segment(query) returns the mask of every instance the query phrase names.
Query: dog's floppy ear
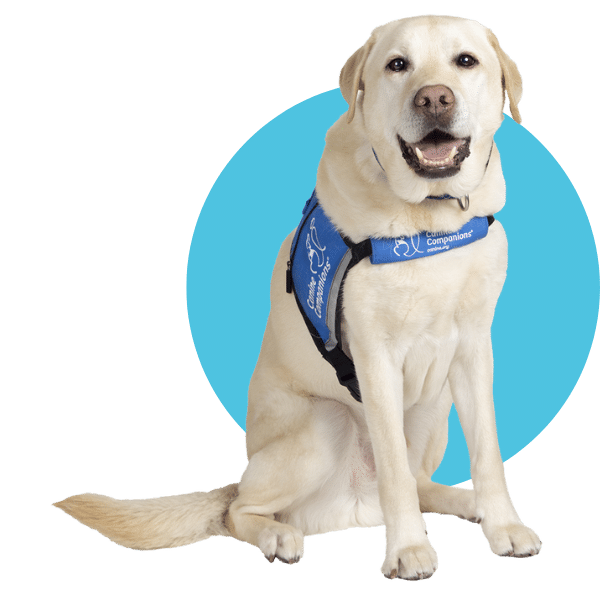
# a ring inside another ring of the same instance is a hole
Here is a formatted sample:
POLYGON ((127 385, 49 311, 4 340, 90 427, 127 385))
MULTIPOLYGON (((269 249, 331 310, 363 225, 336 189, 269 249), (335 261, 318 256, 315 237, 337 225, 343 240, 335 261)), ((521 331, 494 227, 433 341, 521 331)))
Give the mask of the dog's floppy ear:
POLYGON ((517 123, 521 123, 521 117, 517 106, 522 96, 522 80, 516 65, 512 59, 502 50, 496 37, 489 29, 488 32, 488 39, 497 54, 500 64, 502 72, 503 93, 506 89, 510 105, 510 111, 513 118, 517 123))
POLYGON ((364 84, 362 77, 364 66, 370 52, 374 44, 374 39, 370 38, 367 42, 348 59, 341 71, 339 81, 341 92, 349 107, 347 119, 349 124, 354 116, 357 96, 359 90, 364 90, 364 84))

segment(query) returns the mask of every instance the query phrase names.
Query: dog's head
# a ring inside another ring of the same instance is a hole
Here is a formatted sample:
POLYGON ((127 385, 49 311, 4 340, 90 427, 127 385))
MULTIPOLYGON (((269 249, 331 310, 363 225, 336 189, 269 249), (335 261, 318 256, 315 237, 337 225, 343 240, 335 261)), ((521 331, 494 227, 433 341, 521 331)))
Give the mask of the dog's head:
POLYGON ((444 193, 459 196, 472 192, 482 179, 490 153, 494 133, 501 124, 505 93, 507 93, 513 118, 520 123, 517 105, 522 93, 521 79, 515 64, 501 49, 493 33, 475 22, 452 17, 417 17, 394 22, 375 29, 370 39, 347 62, 340 74, 340 89, 349 106, 347 120, 359 119, 394 192, 410 202, 420 202, 430 193, 444 193))

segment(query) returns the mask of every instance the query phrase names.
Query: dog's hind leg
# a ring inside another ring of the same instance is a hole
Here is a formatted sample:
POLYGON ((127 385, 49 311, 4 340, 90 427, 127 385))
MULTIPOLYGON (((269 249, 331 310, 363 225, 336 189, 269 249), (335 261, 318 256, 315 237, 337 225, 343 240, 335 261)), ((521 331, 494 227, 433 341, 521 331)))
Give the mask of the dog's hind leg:
POLYGON ((268 446, 251 458, 240 485, 242 492, 230 507, 225 519, 225 525, 233 537, 257 546, 271 562, 276 558, 289 563, 297 562, 303 556, 303 534, 299 529, 275 520, 275 514, 284 510, 297 499, 301 492, 300 487, 295 485, 296 475, 286 469, 295 470, 295 465, 284 464, 283 455, 286 451, 286 442, 282 441, 268 446), (277 456, 282 450, 282 455, 279 461, 277 456))
POLYGON ((475 494, 473 490, 464 489, 452 487, 436 483, 427 478, 417 479, 417 486, 419 498, 420 508, 422 512, 429 512, 454 515, 472 522, 479 523, 482 519, 476 515, 476 507, 475 494))
POLYGON ((290 507, 317 491, 334 468, 334 460, 312 405, 314 401, 282 390, 265 392, 272 398, 263 411, 249 411, 248 442, 250 461, 239 485, 239 495, 230 507, 225 520, 226 526, 233 537, 257 546, 271 562, 276 558, 288 563, 297 562, 303 555, 303 532, 296 527, 278 520, 278 513, 290 513, 290 507), (276 405, 279 418, 269 419, 273 414, 267 415, 269 405, 272 409, 276 405), (290 411, 281 408, 290 406, 290 411), (256 421, 265 421, 262 426, 256 421), (256 431, 262 428, 259 436, 256 431))

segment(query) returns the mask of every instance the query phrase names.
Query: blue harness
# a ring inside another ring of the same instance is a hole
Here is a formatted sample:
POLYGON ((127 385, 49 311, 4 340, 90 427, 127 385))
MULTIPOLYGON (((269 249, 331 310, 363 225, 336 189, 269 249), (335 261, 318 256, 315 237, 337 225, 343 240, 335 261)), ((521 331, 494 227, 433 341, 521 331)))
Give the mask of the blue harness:
POLYGON ((485 237, 494 220, 494 216, 473 218, 457 231, 450 233, 437 233, 423 232, 409 237, 403 236, 395 238, 368 238, 356 244, 340 234, 322 209, 314 191, 303 210, 303 215, 292 242, 286 277, 286 289, 288 293, 294 293, 298 306, 315 344, 320 353, 335 369, 340 383, 346 387, 357 401, 361 401, 359 387, 353 362, 341 349, 342 286, 348 270, 369 256, 372 264, 380 264, 406 261, 433 255, 466 245, 485 237))

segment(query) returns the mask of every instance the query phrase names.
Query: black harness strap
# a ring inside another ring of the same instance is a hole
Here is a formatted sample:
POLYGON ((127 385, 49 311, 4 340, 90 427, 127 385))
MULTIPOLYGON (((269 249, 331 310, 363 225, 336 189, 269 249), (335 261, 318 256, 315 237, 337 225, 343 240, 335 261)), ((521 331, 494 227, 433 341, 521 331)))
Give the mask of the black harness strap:
POLYGON ((335 370, 339 383, 348 389, 354 399, 361 403, 359 386, 353 361, 345 354, 341 347, 341 324, 343 285, 348 271, 362 260, 370 256, 372 251, 370 238, 356 244, 346 238, 342 238, 352 253, 352 257, 343 275, 340 288, 340 292, 337 299, 335 327, 338 343, 333 349, 327 350, 324 342, 306 313, 300 301, 293 282, 291 267, 294 259, 296 248, 292 251, 286 274, 286 291, 294 294, 297 305, 315 345, 322 356, 335 370))

